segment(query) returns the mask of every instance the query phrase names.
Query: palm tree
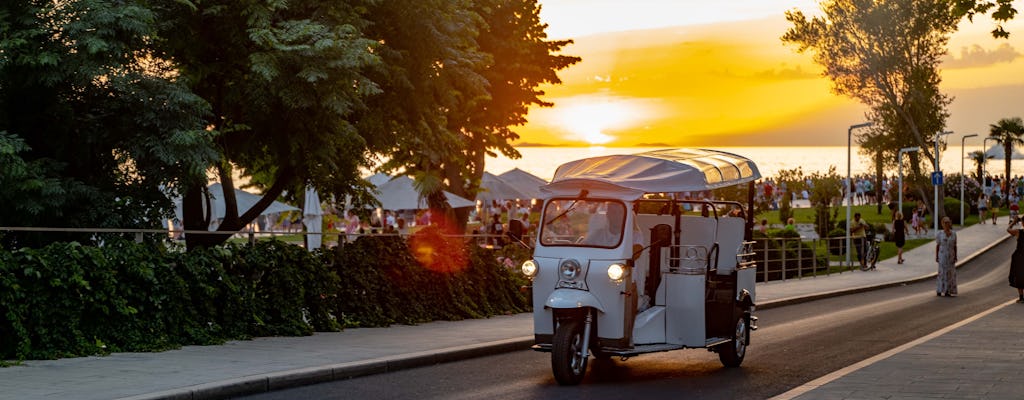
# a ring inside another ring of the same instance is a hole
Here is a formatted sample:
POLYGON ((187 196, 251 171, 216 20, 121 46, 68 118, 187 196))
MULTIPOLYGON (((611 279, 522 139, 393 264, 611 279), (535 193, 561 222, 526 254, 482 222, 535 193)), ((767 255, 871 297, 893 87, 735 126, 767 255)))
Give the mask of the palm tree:
MULTIPOLYGON (((990 125, 990 132, 989 137, 995 140, 1003 146, 1005 161, 1005 170, 1004 181, 1011 178, 1011 161, 1014 147, 1024 145, 1024 121, 1019 117, 1012 118, 1004 118, 990 125)), ((1008 196, 1003 197, 1008 199, 1008 196)))
POLYGON ((976 170, 976 178, 980 186, 984 179, 983 174, 985 162, 987 161, 986 153, 983 151, 977 150, 968 154, 968 158, 974 162, 976 170))

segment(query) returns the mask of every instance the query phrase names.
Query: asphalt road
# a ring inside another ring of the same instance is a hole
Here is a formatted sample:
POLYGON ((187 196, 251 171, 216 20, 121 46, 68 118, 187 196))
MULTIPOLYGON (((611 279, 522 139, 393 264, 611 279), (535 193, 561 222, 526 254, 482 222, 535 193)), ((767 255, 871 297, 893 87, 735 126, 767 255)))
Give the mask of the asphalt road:
POLYGON ((549 354, 525 351, 285 390, 246 397, 250 399, 632 399, 657 398, 750 399, 769 398, 826 374, 911 341, 1014 298, 1017 293, 1005 283, 1014 241, 1006 241, 959 270, 959 298, 936 297, 933 280, 915 284, 758 311, 760 329, 754 333, 743 366, 735 369, 723 369, 716 354, 700 349, 651 354, 629 359, 598 362, 591 358, 587 377, 579 387, 559 387, 551 375, 549 354))

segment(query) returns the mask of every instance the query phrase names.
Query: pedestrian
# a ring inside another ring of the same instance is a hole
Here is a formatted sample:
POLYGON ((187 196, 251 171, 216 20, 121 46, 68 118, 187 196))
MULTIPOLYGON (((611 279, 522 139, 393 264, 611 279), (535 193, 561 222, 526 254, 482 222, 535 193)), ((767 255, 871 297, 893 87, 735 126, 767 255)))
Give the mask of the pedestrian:
POLYGON ((998 206, 999 198, 995 196, 990 202, 989 208, 989 212, 991 216, 993 226, 997 224, 997 220, 999 208, 998 206))
POLYGON ((986 224, 985 214, 987 210, 988 206, 988 199, 984 194, 980 194, 977 201, 977 206, 979 214, 979 220, 982 224, 986 224))
POLYGON ((918 209, 914 209, 911 220, 911 225, 915 233, 919 237, 921 228, 921 218, 918 209))
POLYGON ((1012 224, 1017 218, 1019 214, 1019 206, 1018 201, 1019 200, 1015 199, 1011 201, 1009 208, 1010 223, 1012 224))
POLYGON ((865 238, 868 228, 867 223, 861 219, 861 213, 854 213, 854 219, 851 224, 850 233, 849 233, 853 242, 853 245, 857 252, 857 258, 862 270, 867 268, 865 256, 865 238))
POLYGON ((355 213, 353 209, 350 209, 345 212, 345 216, 341 225, 345 235, 344 237, 346 242, 353 242, 358 236, 361 224, 359 217, 355 213))
POLYGON ((1015 236, 1017 241, 1015 249, 1012 255, 1008 280, 1010 286, 1017 288, 1018 294, 1018 303, 1024 303, 1024 241, 1023 236, 1019 233, 1022 229, 1019 218, 1014 218, 1007 229, 1007 231, 1010 235, 1015 236))
POLYGON ((904 260, 902 256, 904 246, 907 233, 909 233, 909 228, 908 228, 901 212, 897 211, 894 217, 893 223, 894 241, 897 248, 898 264, 902 264, 904 260))
POLYGON ((796 230, 795 223, 795 219, 791 217, 787 219, 786 224, 784 227, 785 232, 786 231, 791 231, 795 232, 796 230))
POLYGON ((768 227, 768 220, 764 218, 762 218, 759 225, 758 229, 761 234, 763 234, 767 235, 768 227))
POLYGON ((941 224, 942 229, 936 233, 936 261, 938 264, 937 287, 936 296, 942 296, 953 297, 957 296, 957 281, 955 265, 957 260, 957 241, 956 234, 952 229, 952 223, 949 217, 942 217, 941 224))
POLYGON ((491 215, 492 218, 490 223, 488 226, 487 233, 492 236, 489 241, 494 245, 498 247, 502 247, 504 243, 503 242, 503 238, 502 236, 504 232, 502 223, 500 218, 500 214, 495 213, 491 215))

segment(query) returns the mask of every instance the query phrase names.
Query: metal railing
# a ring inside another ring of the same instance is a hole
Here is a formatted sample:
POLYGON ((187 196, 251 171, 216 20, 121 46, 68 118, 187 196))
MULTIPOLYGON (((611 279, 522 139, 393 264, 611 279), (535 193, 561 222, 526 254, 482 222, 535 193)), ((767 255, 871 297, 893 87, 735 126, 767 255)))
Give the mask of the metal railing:
MULTIPOLYGON (((852 257, 853 263, 845 265, 845 237, 804 239, 800 238, 763 238, 756 238, 743 248, 751 254, 746 254, 745 260, 756 263, 758 281, 767 281, 810 278, 852 271, 860 268, 856 256, 852 257)), ((257 231, 253 229, 244 229, 232 231, 98 228, 14 227, 0 227, 0 235, 6 232, 69 233, 79 233, 92 234, 93 241, 101 243, 105 234, 120 236, 133 235, 135 240, 141 242, 146 235, 158 235, 170 243, 183 243, 183 235, 231 235, 237 239, 244 239, 251 243, 261 239, 269 239, 292 236, 320 235, 324 247, 343 245, 361 237, 409 237, 409 233, 398 232, 388 233, 379 232, 348 234, 344 232, 330 231, 320 233, 300 231, 257 231)), ((461 237, 483 247, 494 248, 517 243, 507 235, 481 234, 447 235, 453 237, 461 237)), ((681 253, 679 259, 688 263, 705 263, 708 256, 705 249, 703 254, 681 253)), ((533 236, 524 236, 523 243, 533 244, 533 236)), ((299 240, 292 242, 301 246, 305 241, 299 240)))

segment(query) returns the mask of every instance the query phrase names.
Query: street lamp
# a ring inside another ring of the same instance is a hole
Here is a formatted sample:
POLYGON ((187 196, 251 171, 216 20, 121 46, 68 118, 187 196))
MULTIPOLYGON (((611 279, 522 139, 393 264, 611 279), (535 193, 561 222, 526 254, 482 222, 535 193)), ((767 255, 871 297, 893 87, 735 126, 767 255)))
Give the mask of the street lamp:
POLYGON ((984 189, 985 182, 985 178, 987 175, 987 160, 989 159, 987 142, 990 140, 994 141, 998 143, 998 139, 993 137, 987 137, 983 139, 982 160, 982 174, 979 178, 981 181, 981 185, 984 189))
MULTIPOLYGON (((933 218, 935 232, 938 232, 939 226, 939 213, 940 209, 939 198, 939 184, 933 185, 934 189, 933 218)), ((946 131, 937 134, 935 138, 935 152, 934 156, 935 160, 934 169, 936 176, 940 170, 939 161, 940 163, 939 143, 942 136, 949 135, 953 133, 952 131, 946 131)))
POLYGON ((902 214, 902 201, 903 197, 902 193, 903 189, 903 183, 902 160, 902 154, 910 152, 916 152, 920 150, 920 147, 907 147, 899 150, 898 156, 897 160, 899 165, 898 198, 898 211, 902 214))
POLYGON ((967 138, 979 136, 976 134, 970 134, 962 137, 961 152, 961 162, 960 197, 960 225, 963 229, 965 219, 964 212, 964 193, 965 183, 966 177, 964 169, 964 151, 965 141, 967 138))
POLYGON ((847 166, 846 191, 845 199, 847 204, 846 211, 846 239, 845 244, 846 260, 846 264, 848 268, 852 266, 851 257, 852 248, 851 247, 851 234, 850 236, 851 220, 852 189, 851 182, 851 158, 852 136, 852 130, 873 126, 872 121, 858 124, 851 125, 848 130, 848 143, 847 166))

